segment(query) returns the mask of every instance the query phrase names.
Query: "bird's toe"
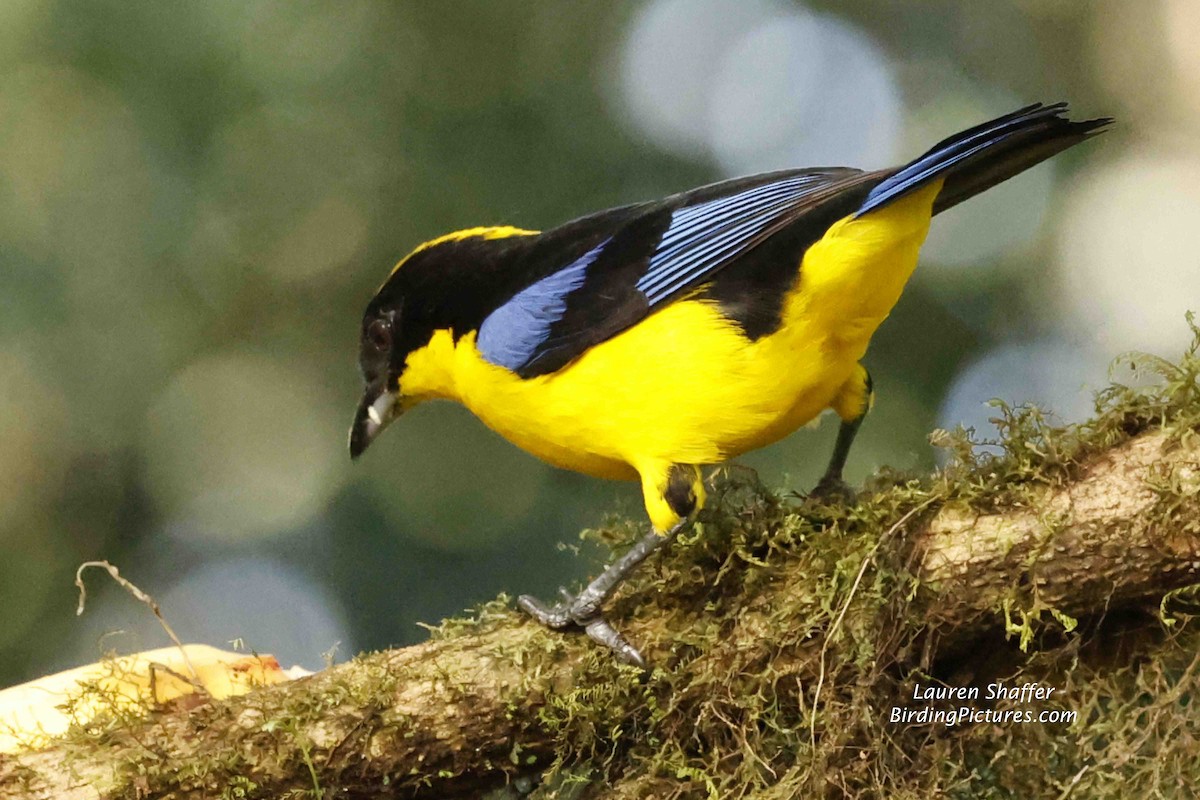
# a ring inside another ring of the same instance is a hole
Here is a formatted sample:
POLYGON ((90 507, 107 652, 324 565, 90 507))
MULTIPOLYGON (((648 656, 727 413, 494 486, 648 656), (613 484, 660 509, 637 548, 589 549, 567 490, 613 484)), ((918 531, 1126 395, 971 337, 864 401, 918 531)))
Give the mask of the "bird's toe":
POLYGON ((825 475, 809 493, 809 497, 828 502, 850 504, 855 500, 856 494, 852 487, 839 477, 825 475))

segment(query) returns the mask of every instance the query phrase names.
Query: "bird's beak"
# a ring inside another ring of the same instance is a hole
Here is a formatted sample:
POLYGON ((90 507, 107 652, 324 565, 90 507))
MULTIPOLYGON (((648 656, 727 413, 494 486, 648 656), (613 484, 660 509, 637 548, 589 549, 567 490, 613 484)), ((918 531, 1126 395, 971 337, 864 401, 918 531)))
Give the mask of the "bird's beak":
POLYGON ((350 431, 349 444, 351 459, 357 459, 380 433, 385 428, 399 415, 400 409, 396 392, 389 391, 378 385, 373 385, 367 387, 361 400, 350 431))

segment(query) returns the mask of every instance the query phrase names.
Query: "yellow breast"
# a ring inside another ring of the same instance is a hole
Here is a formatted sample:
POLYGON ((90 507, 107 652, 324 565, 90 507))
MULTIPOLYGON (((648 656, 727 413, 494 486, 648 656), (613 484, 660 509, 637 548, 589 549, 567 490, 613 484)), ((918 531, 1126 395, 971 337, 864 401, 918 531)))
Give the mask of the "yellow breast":
POLYGON ((411 354, 399 389, 408 398, 447 397, 461 401, 486 424, 522 448, 555 465, 601 477, 636 479, 641 465, 662 463, 714 464, 784 437, 828 407, 866 350, 871 334, 889 313, 916 263, 917 253, 927 231, 936 185, 859 219, 843 219, 807 252, 784 307, 782 324, 776 332, 752 341, 711 302, 695 299, 673 302, 553 374, 525 380, 484 360, 476 349, 474 332, 455 342, 449 331, 437 331, 427 346, 411 354))

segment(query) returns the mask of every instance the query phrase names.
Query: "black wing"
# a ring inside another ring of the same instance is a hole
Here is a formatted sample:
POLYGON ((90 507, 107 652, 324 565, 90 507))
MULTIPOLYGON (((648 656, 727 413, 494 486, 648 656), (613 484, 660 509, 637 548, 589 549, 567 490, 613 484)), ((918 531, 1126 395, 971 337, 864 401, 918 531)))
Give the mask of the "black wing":
POLYGON ((626 207, 579 220, 543 234, 526 255, 528 274, 543 274, 490 313, 479 327, 477 346, 486 360, 528 378, 556 371, 590 348, 633 325, 658 308, 708 284, 719 302, 745 305, 747 297, 734 297, 743 278, 751 284, 771 283, 762 300, 767 306, 780 303, 785 289, 795 277, 800 255, 833 221, 852 212, 885 173, 864 173, 855 169, 835 168, 780 172, 716 184, 642 206, 626 207), (781 257, 753 258, 759 249, 782 250, 781 257), (796 226, 800 220, 811 217, 812 225, 796 226), (763 280, 777 275, 785 280, 763 280), (759 248, 770 240, 772 247, 759 248))

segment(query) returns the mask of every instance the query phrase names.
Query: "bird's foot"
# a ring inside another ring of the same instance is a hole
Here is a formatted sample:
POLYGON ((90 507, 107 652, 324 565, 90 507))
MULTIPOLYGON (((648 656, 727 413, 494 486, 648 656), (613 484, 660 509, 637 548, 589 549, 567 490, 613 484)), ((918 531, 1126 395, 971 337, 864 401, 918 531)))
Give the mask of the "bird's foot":
POLYGON ((622 661, 645 669, 646 663, 644 657, 600 614, 600 603, 603 598, 598 598, 586 589, 577 596, 572 595, 564 589, 559 588, 563 601, 549 607, 530 595, 521 595, 517 601, 519 607, 542 624, 554 630, 559 630, 571 626, 582 628, 590 638, 612 650, 622 661))
POLYGON ((828 474, 823 476, 816 486, 809 492, 809 497, 830 503, 844 503, 848 504, 854 501, 856 494, 852 487, 838 476, 828 474))
POLYGON ((531 596, 523 595, 518 598, 518 606, 547 627, 558 630, 571 626, 583 628, 590 638, 612 650, 621 660, 645 669, 646 663, 640 652, 606 621, 601 613, 601 607, 634 568, 652 553, 667 544, 687 524, 687 520, 682 520, 664 535, 652 530, 610 565, 576 596, 560 588, 561 602, 550 608, 531 596))

